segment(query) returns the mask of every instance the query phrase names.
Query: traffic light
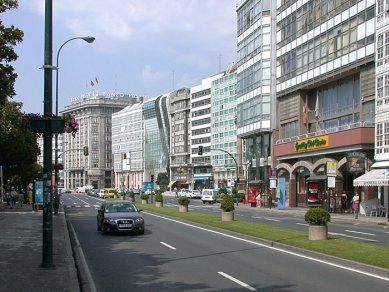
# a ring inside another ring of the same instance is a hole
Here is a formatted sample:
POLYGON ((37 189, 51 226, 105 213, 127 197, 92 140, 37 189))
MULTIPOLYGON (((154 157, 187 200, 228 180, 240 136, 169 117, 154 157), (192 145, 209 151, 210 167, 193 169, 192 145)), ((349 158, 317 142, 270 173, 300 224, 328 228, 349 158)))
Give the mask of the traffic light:
POLYGON ((89 154, 88 146, 84 146, 83 148, 84 156, 88 156, 89 154))
POLYGON ((152 173, 151 178, 151 182, 154 182, 154 175, 152 173))
POLYGON ((203 146, 199 145, 201 146, 198 146, 198 155, 203 155, 203 146))

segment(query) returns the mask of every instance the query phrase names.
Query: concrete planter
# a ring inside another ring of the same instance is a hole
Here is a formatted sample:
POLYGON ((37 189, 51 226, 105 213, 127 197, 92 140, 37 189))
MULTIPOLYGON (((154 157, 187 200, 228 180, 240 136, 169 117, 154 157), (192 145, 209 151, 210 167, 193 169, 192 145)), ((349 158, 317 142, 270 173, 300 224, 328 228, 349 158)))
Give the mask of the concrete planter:
POLYGON ((179 212, 188 212, 188 205, 179 205, 179 212))
POLYGON ((148 200, 141 199, 143 200, 141 201, 143 205, 144 204, 148 204, 148 200))
POLYGON ((158 207, 163 207, 163 202, 155 202, 155 206, 158 207))
POLYGON ((136 201, 135 200, 135 198, 133 197, 129 197, 129 201, 132 202, 136 201))
POLYGON ((327 240, 328 238, 328 226, 310 225, 309 226, 309 240, 327 240))
POLYGON ((229 212, 224 212, 223 210, 222 215, 222 221, 234 221, 234 213, 233 211, 229 212))

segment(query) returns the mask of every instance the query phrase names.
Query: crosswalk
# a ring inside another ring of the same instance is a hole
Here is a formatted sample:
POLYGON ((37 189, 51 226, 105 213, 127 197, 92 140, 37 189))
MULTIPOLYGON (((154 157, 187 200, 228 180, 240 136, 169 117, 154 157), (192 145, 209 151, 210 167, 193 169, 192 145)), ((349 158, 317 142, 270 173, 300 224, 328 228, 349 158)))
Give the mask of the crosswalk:
POLYGON ((101 205, 97 204, 92 205, 90 204, 81 204, 77 203, 67 204, 65 202, 64 206, 66 209, 79 208, 90 208, 99 209, 101 205))

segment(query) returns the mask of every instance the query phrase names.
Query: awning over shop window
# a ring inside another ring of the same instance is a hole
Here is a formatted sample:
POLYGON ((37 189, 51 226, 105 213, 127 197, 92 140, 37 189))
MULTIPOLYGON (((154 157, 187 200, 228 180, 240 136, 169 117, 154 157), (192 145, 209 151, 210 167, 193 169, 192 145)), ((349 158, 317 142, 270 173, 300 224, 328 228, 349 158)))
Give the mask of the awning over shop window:
POLYGON ((311 174, 307 179, 307 181, 320 181, 327 180, 327 175, 321 175, 311 174))
POLYGON ((353 185, 356 186, 389 186, 389 179, 385 179, 385 169, 374 169, 370 171, 355 179, 354 178, 353 185))
POLYGON ((196 180, 208 180, 211 178, 209 177, 194 177, 191 179, 196 180))

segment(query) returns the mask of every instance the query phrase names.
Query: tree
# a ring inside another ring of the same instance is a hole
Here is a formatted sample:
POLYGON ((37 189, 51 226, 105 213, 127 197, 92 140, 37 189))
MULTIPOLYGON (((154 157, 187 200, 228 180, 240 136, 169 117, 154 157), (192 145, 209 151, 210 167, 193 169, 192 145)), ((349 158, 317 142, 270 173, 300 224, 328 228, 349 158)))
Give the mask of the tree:
MULTIPOLYGON (((13 48, 16 45, 22 41, 24 34, 22 31, 12 25, 9 27, 5 27, 0 19, 0 67, 0 107, 7 101, 8 97, 11 97, 15 95, 14 89, 14 85, 17 75, 14 71, 13 66, 9 63, 15 61, 18 57, 13 48)), ((0 14, 10 9, 14 9, 18 7, 18 0, 0 0, 0 14)))
MULTIPOLYGON (((13 47, 22 41, 24 33, 13 26, 5 27, 0 17, 0 142, 0 165, 2 165, 4 170, 4 181, 10 179, 12 184, 16 185, 20 185, 24 187, 33 180, 41 169, 36 162, 39 151, 37 143, 37 136, 22 124, 23 116, 21 111, 22 103, 8 101, 15 95, 14 86, 17 75, 14 71, 13 67, 10 63, 17 60, 18 56, 15 52, 13 47)), ((16 9, 18 6, 18 0, 0 0, 0 14, 10 9, 16 9)))
POLYGON ((157 179, 156 183, 161 187, 163 188, 167 186, 168 186, 169 182, 169 179, 167 173, 158 173, 157 179))

